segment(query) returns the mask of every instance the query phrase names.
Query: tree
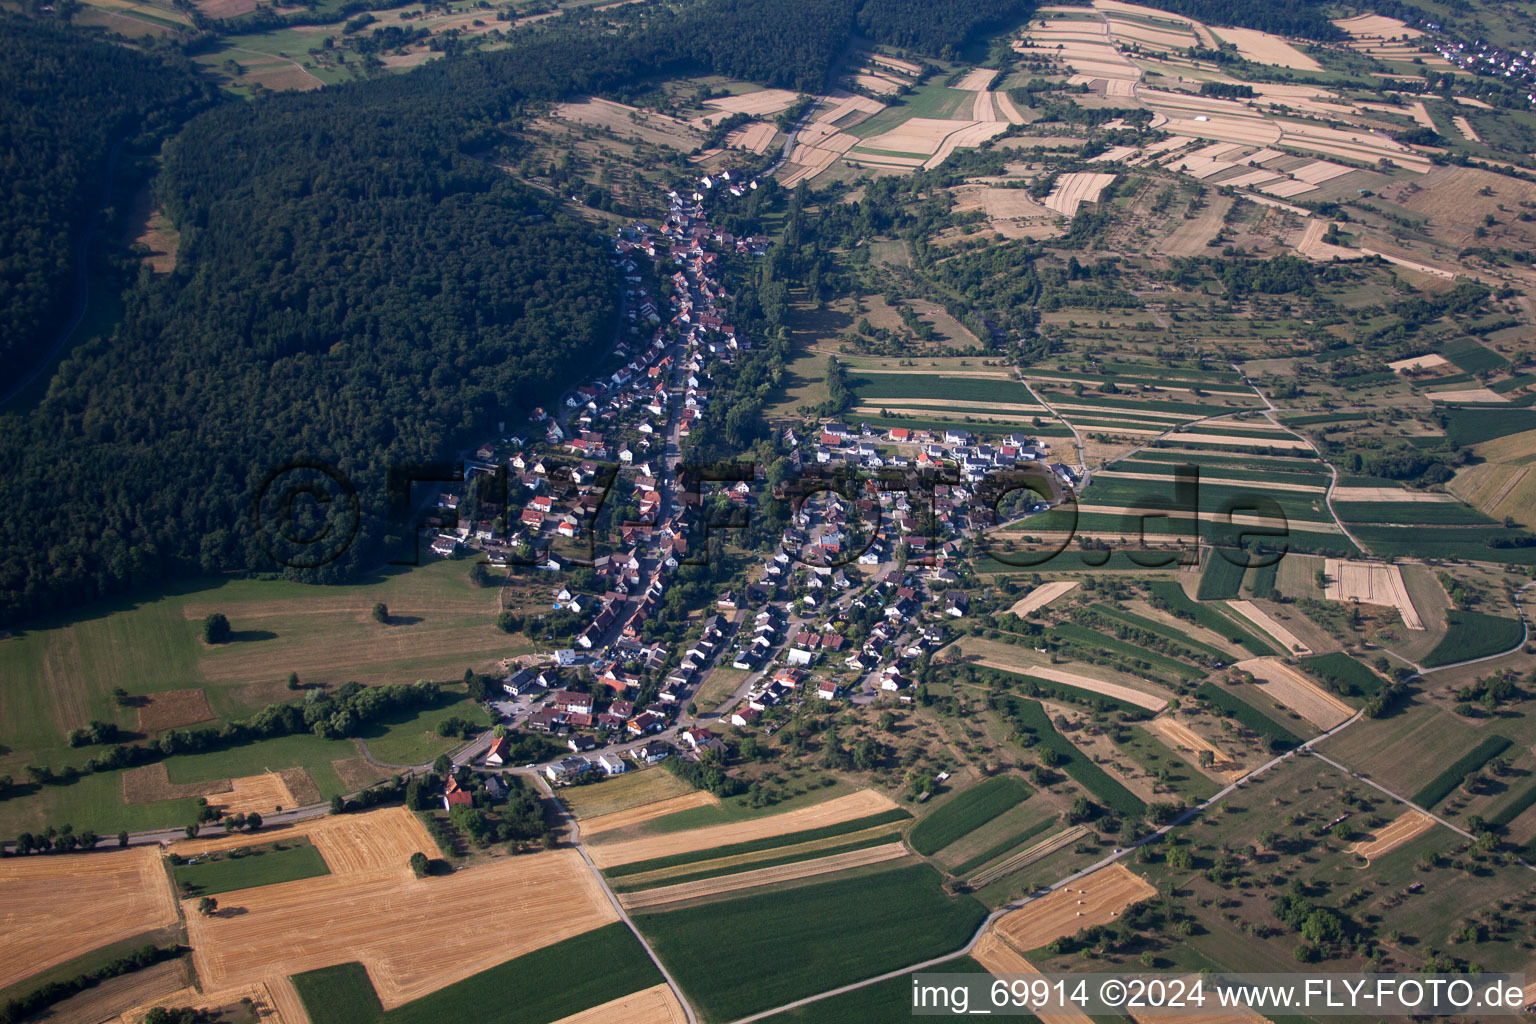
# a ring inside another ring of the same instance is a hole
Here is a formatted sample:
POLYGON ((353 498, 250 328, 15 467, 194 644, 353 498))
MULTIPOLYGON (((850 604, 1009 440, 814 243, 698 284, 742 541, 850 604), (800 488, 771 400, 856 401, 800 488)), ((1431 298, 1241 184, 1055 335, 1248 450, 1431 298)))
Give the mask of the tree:
POLYGON ((452 769, 452 763, 447 754, 441 754, 433 761, 433 771, 440 777, 446 778, 452 769))
POLYGON ((301 689, 301 683, 298 675, 296 671, 291 671, 287 680, 287 689, 294 691, 301 689))
POLYGON ((206 643, 213 644, 227 643, 232 638, 232 631, 228 620, 224 614, 217 612, 213 612, 204 617, 203 624, 203 638, 206 643))
POLYGON ((380 602, 374 605, 372 611, 372 616, 374 620, 382 624, 388 624, 389 620, 389 613, 386 603, 380 602))
POLYGON ((253 832, 259 830, 263 824, 262 816, 257 812, 252 811, 245 816, 245 827, 247 831, 253 832))
POLYGON ((429 867, 429 860, 425 854, 421 852, 416 852, 411 855, 409 859, 409 864, 416 878, 422 878, 428 873, 429 867))
POLYGON ((204 896, 198 901, 197 908, 200 915, 205 916, 211 916, 217 909, 218 905, 217 901, 214 897, 204 896))
POLYGON ((200 826, 195 822, 185 826, 185 832, 188 839, 195 838, 198 834, 200 826))
POLYGON ((117 841, 120 848, 127 847, 129 842, 129 833, 124 829, 117 834, 117 841))
POLYGON ((339 794, 333 796, 330 801, 330 813, 337 816, 345 811, 345 799, 339 794))

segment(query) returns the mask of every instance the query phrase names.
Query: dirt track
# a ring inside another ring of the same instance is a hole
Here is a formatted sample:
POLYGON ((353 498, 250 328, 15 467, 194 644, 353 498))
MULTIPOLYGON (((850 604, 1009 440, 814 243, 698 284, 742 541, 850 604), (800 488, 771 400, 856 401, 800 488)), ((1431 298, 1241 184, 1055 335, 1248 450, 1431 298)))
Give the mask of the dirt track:
POLYGON ((2 989, 47 968, 71 960, 101 946, 176 923, 176 902, 157 847, 141 847, 122 851, 6 858, 0 861, 0 981, 2 989))
POLYGON ((862 790, 820 803, 779 814, 681 832, 651 836, 605 844, 595 843, 588 846, 588 852, 596 865, 602 868, 813 829, 879 813, 895 808, 895 802, 874 790, 862 790))

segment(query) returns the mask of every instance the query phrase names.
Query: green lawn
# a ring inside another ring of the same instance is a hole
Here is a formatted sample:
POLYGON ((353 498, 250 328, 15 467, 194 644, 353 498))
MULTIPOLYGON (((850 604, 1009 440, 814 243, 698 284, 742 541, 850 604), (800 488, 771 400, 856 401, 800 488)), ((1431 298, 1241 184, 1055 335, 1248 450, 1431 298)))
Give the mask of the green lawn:
POLYGON ((361 731, 361 736, 376 759, 389 764, 424 764, 462 744, 465 740, 455 737, 444 737, 435 732, 440 722, 452 717, 463 718, 482 728, 489 728, 493 723, 491 717, 480 703, 469 699, 467 694, 450 694, 450 699, 435 708, 405 711, 395 716, 372 723, 361 731))
POLYGON ((915 851, 925 856, 930 856, 1032 796, 1035 791, 1019 777, 1012 775, 1002 775, 986 779, 944 802, 915 825, 909 835, 909 843, 915 851))
POLYGON ((304 837, 250 846, 241 856, 234 856, 234 850, 199 855, 195 862, 172 866, 174 882, 190 887, 190 894, 198 897, 330 874, 329 869, 318 849, 304 837))
POLYGON ((441 1024, 445 1021, 474 1020, 483 1024, 544 1024, 660 983, 663 979, 629 929, 619 921, 516 958, 389 1011, 383 1010, 363 965, 353 962, 296 975, 292 979, 313 1024, 441 1024))
POLYGON ((633 916, 705 1020, 714 1022, 730 1020, 957 949, 969 939, 987 912, 973 897, 945 895, 938 871, 926 865, 914 865, 776 891, 758 891, 744 897, 633 916))

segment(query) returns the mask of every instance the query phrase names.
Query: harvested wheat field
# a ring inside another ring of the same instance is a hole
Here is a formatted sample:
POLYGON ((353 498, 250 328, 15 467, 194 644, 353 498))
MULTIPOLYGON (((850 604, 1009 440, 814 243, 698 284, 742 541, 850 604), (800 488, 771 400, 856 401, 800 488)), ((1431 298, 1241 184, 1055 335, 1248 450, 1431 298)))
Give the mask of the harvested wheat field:
POLYGON ((861 790, 831 800, 779 814, 681 832, 644 837, 605 844, 595 843, 588 846, 588 852, 597 867, 604 868, 686 852, 760 839, 822 827, 891 810, 897 805, 884 795, 872 790, 861 790))
POLYGON ((254 840, 249 834, 181 841, 173 844, 172 851, 184 856, 248 846, 253 842, 307 836, 321 853, 333 875, 354 875, 392 873, 402 877, 411 877, 407 861, 413 852, 432 853, 436 845, 414 814, 402 807, 391 807, 354 815, 326 816, 275 828, 264 828, 259 834, 263 840, 254 840))
POLYGON ((203 688, 165 691, 148 695, 137 709, 138 731, 149 734, 210 720, 214 717, 203 688))
MULTIPOLYGON (((1026 958, 990 930, 983 935, 971 952, 971 957, 993 975, 1008 976, 1039 974, 1039 970, 1026 958)), ((1082 1012, 1074 1010, 1066 1010, 1055 1013, 1035 1012, 1034 1017, 1043 1024, 1092 1024, 1092 1019, 1082 1012)))
POLYGON ((1398 566, 1330 558, 1325 561, 1325 599, 1340 602, 1354 601, 1397 608, 1406 627, 1412 630, 1424 630, 1424 625, 1411 599, 1398 566))
MULTIPOLYGON (((1015 666, 1011 668, 1001 665, 991 665, 1011 671, 1023 671, 1040 678, 1061 683, 1100 694, 1156 712, 1167 706, 1167 699, 1158 695, 1077 673, 1046 666, 1015 666)), ((979 664, 989 665, 985 660, 979 664)))
POLYGON ((280 809, 291 809, 299 805, 299 801, 290 791, 283 778, 274 771, 260 775, 240 778, 231 780, 229 791, 211 795, 208 799, 209 805, 216 808, 224 815, 240 814, 252 812, 267 814, 280 809))
POLYGON ((1403 22, 1397 19, 1379 15, 1363 14, 1349 18, 1335 19, 1332 23, 1353 37, 1360 39, 1408 39, 1420 37, 1423 33, 1419 30, 1409 27, 1403 22))
POLYGON ((1500 403, 1506 403, 1509 399, 1504 395, 1487 388, 1467 388, 1463 389, 1429 392, 1428 396, 1432 401, 1441 402, 1500 403))
POLYGON ((1302 655, 1311 654, 1312 650, 1283 625, 1249 600, 1233 600, 1226 603, 1243 618, 1277 641, 1290 653, 1302 655))
POLYGON ((970 71, 952 87, 964 91, 987 91, 999 72, 995 69, 985 68, 975 68, 970 71))
POLYGON ((958 120, 914 117, 889 131, 859 142, 860 148, 898 153, 931 155, 937 152, 946 137, 972 122, 958 120))
POLYGON ((973 889, 979 889, 1041 860, 1071 845, 1090 833, 1085 826, 1078 825, 1052 835, 976 874, 968 882, 973 889))
POLYGON ((1416 370, 1434 369, 1438 367, 1450 365, 1449 360, 1439 354, 1432 353, 1387 363, 1388 367, 1396 373, 1405 373, 1416 370))
POLYGON ((796 101, 797 93, 791 90, 779 89, 764 89, 740 95, 715 98, 705 101, 706 105, 731 114, 742 113, 755 117, 760 117, 775 114, 790 107, 796 101))
POLYGON ((207 986, 228 987, 254 983, 354 960, 363 962, 386 1010, 405 1003, 500 963, 616 920, 617 914, 576 850, 566 849, 501 859, 443 877, 413 878, 403 858, 364 871, 348 864, 338 871, 335 846, 322 850, 334 874, 230 893, 220 898, 225 909, 205 918, 189 903, 185 907, 189 938, 200 980, 207 986), (519 911, 498 920, 494 941, 488 941, 484 929, 470 923, 482 920, 490 898, 519 911))
POLYGON ((97 948, 151 930, 172 925, 176 920, 176 903, 157 847, 142 847, 119 851, 7 858, 0 861, 0 976, 0 988, 7 987, 51 966, 65 962, 97 948))
POLYGON ((557 1020, 554 1024, 686 1024, 687 1017, 670 988, 662 983, 557 1020))
POLYGON ((1114 864, 1095 872, 1005 915, 993 925, 996 933, 1020 952, 1040 948, 1055 939, 1072 935, 1089 926, 1110 924, 1124 909, 1137 902, 1157 896, 1153 886, 1121 864, 1114 864))
POLYGON ((1281 37, 1253 29, 1221 27, 1217 33, 1223 40, 1236 46, 1241 56, 1257 63, 1308 71, 1322 71, 1322 66, 1281 37))
POLYGON ((911 853, 898 841, 887 845, 741 872, 618 895, 619 902, 626 910, 657 906, 816 876, 909 857, 911 853))
POLYGON ((157 996, 121 1014, 116 1020, 120 1024, 141 1024, 146 1014, 153 1008, 187 1007, 213 1012, 240 1004, 243 1000, 250 999, 257 1020, 267 1024, 309 1024, 309 1016, 286 978, 280 981, 292 995, 292 1003, 285 1002, 275 996, 273 991, 280 986, 275 982, 271 985, 257 983, 222 989, 208 990, 188 986, 171 993, 157 996))
MULTIPOLYGON (((980 121, 966 124, 943 139, 939 147, 932 157, 922 165, 925 170, 933 169, 941 164, 959 147, 972 148, 1007 130, 1008 126, 1007 121, 980 121)), ((978 98, 984 98, 990 95, 985 93, 977 93, 978 98)))
POLYGON ((584 99, 559 103, 554 106, 554 114, 558 119, 576 122, 609 131, 621 139, 636 137, 649 144, 677 149, 692 150, 699 139, 688 123, 668 116, 602 99, 592 97, 584 99))
POLYGON ((1304 719, 1326 732, 1354 716, 1356 710, 1275 657, 1260 657, 1236 663, 1235 668, 1252 674, 1257 681, 1256 686, 1270 699, 1299 714, 1304 719))
POLYGON ((1370 860, 1382 856, 1403 845, 1432 827, 1436 822, 1430 815, 1416 811, 1409 811, 1382 828, 1374 831, 1370 839, 1356 842, 1347 851, 1370 860))
POLYGON ((745 149, 755 154, 766 152, 772 142, 777 130, 773 123, 757 122, 734 130, 726 136, 725 146, 745 149))
POLYGON ((1054 581, 1035 588, 1009 608, 1010 613, 1021 618, 1032 612, 1044 607, 1080 585, 1078 581, 1054 581))
POLYGON ((629 809, 596 816, 581 822, 581 834, 585 840, 597 834, 637 824, 680 811, 702 806, 718 806, 719 798, 705 791, 697 791, 692 793, 662 800, 629 809))
POLYGON ((1053 190, 1044 202, 1047 207, 1068 217, 1072 217, 1083 202, 1096 202, 1101 192, 1116 179, 1116 175, 1112 173, 1082 172, 1071 172, 1060 175, 1053 190))

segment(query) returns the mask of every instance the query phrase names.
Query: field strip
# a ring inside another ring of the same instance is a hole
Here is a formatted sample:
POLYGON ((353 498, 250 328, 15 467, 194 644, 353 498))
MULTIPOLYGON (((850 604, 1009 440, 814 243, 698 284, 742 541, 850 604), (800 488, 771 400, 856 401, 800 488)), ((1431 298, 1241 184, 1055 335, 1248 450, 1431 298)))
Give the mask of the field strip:
POLYGON ((1138 1024, 1271 1024, 1270 1019, 1253 1011, 1240 1008, 1232 1008, 1230 1012, 1214 1013, 1192 1013, 1184 1014, 1159 1011, 1151 1012, 1131 1013, 1132 1019, 1138 1024))
POLYGON ((887 413, 915 418, 937 419, 962 429, 968 422, 974 425, 986 423, 1020 424, 1021 418, 1048 415, 1042 407, 1015 413, 993 413, 976 410, 966 410, 963 419, 954 415, 944 415, 944 409, 927 406, 883 403, 866 401, 852 408, 851 413, 863 416, 878 416, 887 413))
POLYGON ((445 876, 415 879, 403 860, 395 870, 330 875, 233 892, 219 897, 224 909, 209 917, 197 913, 191 900, 183 904, 195 966, 204 984, 221 987, 247 984, 355 960, 363 963, 385 1009, 396 1007, 513 958, 617 920, 616 911, 575 848, 500 859, 445 876), (482 929, 468 925, 485 913, 488 895, 518 910, 497 923, 496 942, 487 942, 482 929))
POLYGON ((1238 762, 1232 759, 1208 740, 1196 733, 1186 724, 1171 717, 1160 716, 1145 723, 1151 730, 1161 735, 1176 750, 1188 750, 1195 755, 1193 761, 1197 764, 1200 751, 1209 751, 1213 758, 1212 771, 1232 781, 1246 773, 1238 762))
POLYGON ((1124 417, 1131 419, 1156 420, 1172 420, 1168 427, 1174 427, 1183 422, 1203 419, 1200 414, 1176 412, 1169 410, 1145 409, 1087 404, 1071 401, 1052 401, 1056 408, 1077 412, 1085 412, 1124 417))
MULTIPOLYGON (((1036 975, 1041 973, 1030 961, 989 930, 983 936, 971 952, 971 957, 992 974, 1001 976, 1036 975)), ((1035 1017, 1043 1024, 1092 1024, 1092 1019, 1078 1010, 1053 1013, 1036 1013, 1035 1017)))
POLYGON ((1270 699, 1298 713, 1306 720, 1326 732, 1354 716, 1356 710, 1315 684, 1277 658, 1261 657, 1236 663, 1235 668, 1252 674, 1259 681, 1255 684, 1270 699))
POLYGON ((1013 665, 1004 662, 982 659, 976 663, 1004 671, 1030 675, 1097 693, 1156 712, 1166 707, 1168 702, 1165 698, 1134 688, 1047 666, 1013 665))
POLYGON ((1429 815, 1416 811, 1408 811, 1384 827, 1374 831, 1372 839, 1355 842, 1347 852, 1364 857, 1368 861, 1381 856, 1406 843, 1433 826, 1436 820, 1429 815))
POLYGON ((1010 613, 1021 618, 1032 612, 1044 607, 1079 586, 1079 581, 1053 581, 1035 588, 1009 608, 1010 613))
POLYGON ((693 793, 661 800, 626 810, 595 816, 579 823, 583 840, 590 839, 593 835, 636 824, 677 812, 703 806, 719 806, 720 800, 712 794, 701 790, 693 793))
POLYGON ((596 865, 602 868, 761 839, 828 826, 894 809, 897 805, 887 797, 873 790, 861 790, 817 804, 782 813, 682 832, 663 834, 604 844, 588 844, 588 852, 596 865))
MULTIPOLYGON (((1200 483, 1221 486, 1247 487, 1254 490, 1296 492, 1322 494, 1328 489, 1323 486, 1228 478, 1208 475, 1202 471, 1200 475, 1200 483)), ((1111 467, 1095 474, 1101 478, 1110 477, 1117 480, 1124 479, 1172 482, 1173 476, 1150 473, 1120 471, 1111 467)), ((1333 497, 1338 498, 1337 489, 1333 497)))
POLYGON ((1395 372, 1402 373, 1417 369, 1427 369, 1450 365, 1450 361, 1443 356, 1435 353, 1431 353, 1386 363, 1388 367, 1395 372))
POLYGON ((1179 432, 1169 435, 1169 440, 1193 445, 1218 444, 1244 447, 1267 448, 1276 448, 1288 450, 1311 450, 1310 443, 1299 439, 1291 438, 1253 438, 1231 435, 1218 435, 1196 434, 1179 432))
POLYGON ((265 985, 273 1007, 276 1011, 282 1024, 310 1024, 310 1019, 302 1000, 289 977, 281 976, 269 979, 265 985))
POLYGON ((553 1024, 686 1024, 686 1015, 667 984, 662 983, 560 1019, 553 1024))
MULTIPOLYGON (((310 1024, 309 1017, 297 995, 289 984, 288 991, 293 995, 291 1004, 286 1001, 287 993, 280 996, 275 991, 282 986, 255 983, 231 988, 215 989, 188 987, 146 1002, 125 1011, 114 1020, 123 1024, 141 1024, 148 1011, 155 1008, 185 1007, 207 1011, 215 1018, 219 1017, 218 1010, 249 999, 257 1009, 256 1018, 269 1023, 274 1019, 271 1013, 261 1013, 263 1007, 276 1012, 276 1024, 310 1024)), ((62 1015, 54 1014, 61 1019, 67 1019, 62 1015)))
POLYGON ((1006 371, 979 369, 954 369, 947 366, 894 368, 861 365, 850 362, 847 367, 851 372, 865 374, 877 374, 901 376, 922 375, 930 375, 948 378, 988 379, 1014 381, 1017 379, 1006 371))
POLYGON ((208 800, 209 806, 217 808, 222 816, 255 811, 264 814, 270 813, 273 808, 295 808, 300 802, 293 795, 284 781, 277 773, 269 772, 261 775, 232 779, 230 792, 211 795, 208 800))
POLYGON ((1044 406, 1037 404, 959 400, 949 400, 910 398, 883 398, 878 395, 867 395, 860 398, 860 405, 879 405, 883 407, 908 406, 935 411, 952 410, 957 409, 1034 414, 1044 411, 1044 406))
POLYGON ((1232 600, 1227 602, 1228 606, 1249 622, 1279 642, 1284 649, 1290 653, 1304 655, 1311 654, 1312 650, 1284 626, 1249 600, 1232 600))
MULTIPOLYGON (((872 826, 861 830, 795 843, 705 860, 697 860, 622 876, 614 880, 628 890, 635 890, 646 886, 650 883, 663 883, 676 880, 685 876, 718 871, 728 868, 747 868, 771 859, 794 857, 832 850, 885 837, 893 837, 904 829, 908 822, 904 819, 872 826)), ((812 859, 807 855, 801 859, 812 859)))
POLYGON ((1442 492, 1417 491, 1391 487, 1341 487, 1334 488, 1331 496, 1333 501, 1340 502, 1455 502, 1456 498, 1450 494, 1442 492))
POLYGON ((993 926, 997 934, 1020 952, 1039 948, 1056 939, 1072 935, 1088 927, 1109 925, 1125 909, 1136 902, 1155 897, 1158 891, 1148 882, 1130 871, 1122 864, 1116 863, 1086 876, 998 919, 993 926))
POLYGON ((980 872, 971 878, 968 884, 974 889, 983 887, 1041 860, 1070 845, 1090 832, 1085 826, 1077 825, 1046 838, 995 865, 980 872))
POLYGON ((905 845, 898 841, 887 845, 786 864, 619 895, 620 904, 627 909, 651 907, 851 869, 912 856, 905 845))
POLYGON ((0 863, 0 988, 8 987, 49 967, 69 961, 99 947, 175 923, 178 908, 157 847, 141 847, 120 851, 4 858, 0 863))
MULTIPOLYGON (((1285 528, 1292 524, 1284 517, 1268 517, 1244 514, 1233 514, 1229 517, 1226 513, 1212 510, 1199 512, 1198 519, 1204 522, 1217 522, 1248 526, 1259 526, 1271 528, 1285 528)), ((1127 516, 1137 519, 1153 514, 1153 510, 1123 506, 1095 505, 1090 502, 1080 504, 1080 512, 1127 516)), ((1306 521, 1306 532, 1323 533, 1341 533, 1336 523, 1306 521)), ((1156 510, 1156 518, 1189 520, 1197 517, 1187 509, 1166 510, 1156 510)), ((1091 489, 1088 493, 1091 499, 1091 489)))

